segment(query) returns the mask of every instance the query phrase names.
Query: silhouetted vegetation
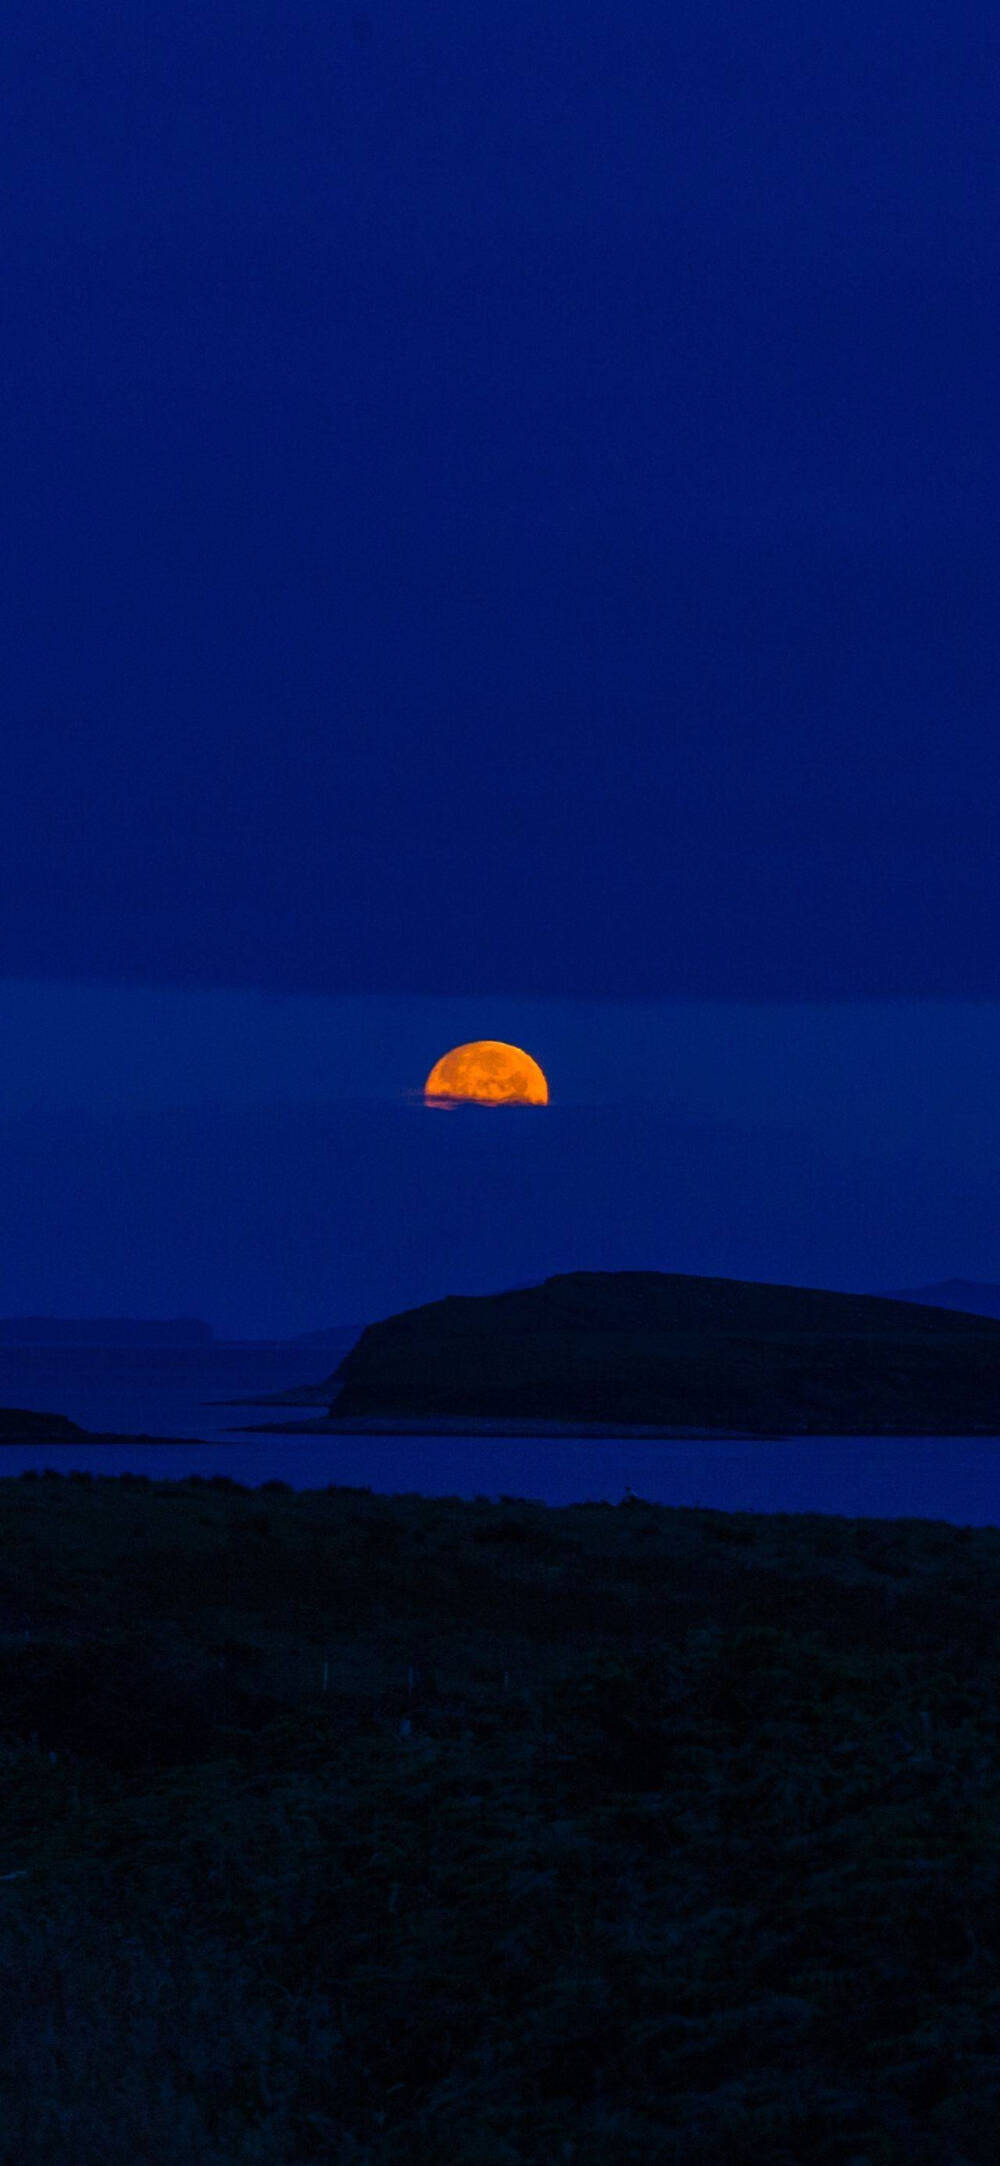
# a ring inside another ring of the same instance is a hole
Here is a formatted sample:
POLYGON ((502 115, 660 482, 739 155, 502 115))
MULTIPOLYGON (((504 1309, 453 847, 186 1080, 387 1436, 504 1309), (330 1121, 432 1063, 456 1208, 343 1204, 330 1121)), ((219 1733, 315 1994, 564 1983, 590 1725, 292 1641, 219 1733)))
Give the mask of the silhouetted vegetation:
POLYGON ((43 1477, 0 1482, 0 1951, 0 2157, 11 2166, 304 2166, 312 2160, 375 2166, 553 2166, 739 2166, 993 2166, 1000 2106, 1000 1532, 940 1525, 587 1504, 557 1511, 514 1498, 466 1502, 203 1481, 43 1477))

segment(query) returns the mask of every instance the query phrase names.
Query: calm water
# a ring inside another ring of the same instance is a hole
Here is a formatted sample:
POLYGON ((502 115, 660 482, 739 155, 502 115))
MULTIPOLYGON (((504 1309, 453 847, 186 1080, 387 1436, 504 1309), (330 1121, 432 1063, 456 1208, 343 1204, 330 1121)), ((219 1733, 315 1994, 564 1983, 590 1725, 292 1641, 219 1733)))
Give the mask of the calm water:
MULTIPOLYGON (((183 1349, 100 1349, 0 1348, 0 1404, 60 1413, 88 1428, 176 1437, 215 1438, 242 1421, 259 1422, 272 1418, 266 1409, 211 1404, 215 1401, 249 1399, 327 1377, 340 1359, 338 1351, 291 1351, 265 1345, 183 1349)), ((294 1409, 276 1412, 275 1419, 294 1418, 294 1409)))
MULTIPOLYGON (((211 1405, 320 1379, 335 1365, 337 1354, 297 1354, 266 1347, 223 1347, 204 1351, 0 1350, 0 1403, 63 1413, 85 1425, 191 1439, 175 1445, 0 1447, 0 1476, 33 1467, 112 1474, 137 1470, 157 1479, 221 1473, 250 1485, 278 1477, 303 1490, 333 1483, 370 1486, 374 1491, 463 1496, 509 1494, 557 1504, 588 1500, 620 1502, 626 1485, 650 1501, 738 1510, 835 1513, 850 1516, 938 1518, 966 1525, 1000 1524, 1000 1438, 818 1438, 750 1443, 740 1440, 688 1443, 593 1439, 233 1436, 233 1426, 269 1419, 265 1408, 211 1405)), ((295 1418, 289 1409, 275 1411, 274 1419, 295 1418)))

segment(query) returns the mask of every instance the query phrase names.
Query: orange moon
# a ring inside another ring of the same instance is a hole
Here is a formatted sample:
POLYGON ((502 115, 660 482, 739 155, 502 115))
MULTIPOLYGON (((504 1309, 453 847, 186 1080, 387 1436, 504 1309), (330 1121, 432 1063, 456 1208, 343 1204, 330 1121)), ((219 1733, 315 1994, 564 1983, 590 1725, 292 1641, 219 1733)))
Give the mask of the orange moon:
POLYGON ((501 1041, 481 1040, 457 1046, 442 1056, 433 1067, 424 1086, 424 1101, 430 1104, 478 1103, 484 1105, 547 1105, 549 1098, 547 1079, 539 1064, 524 1050, 501 1041))

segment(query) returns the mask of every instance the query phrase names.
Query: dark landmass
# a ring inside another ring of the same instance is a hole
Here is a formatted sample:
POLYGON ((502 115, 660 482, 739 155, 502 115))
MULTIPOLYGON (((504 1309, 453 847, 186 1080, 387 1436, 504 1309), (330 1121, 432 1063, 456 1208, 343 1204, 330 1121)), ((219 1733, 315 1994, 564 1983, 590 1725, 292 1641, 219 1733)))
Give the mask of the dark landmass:
POLYGON ((957 1278, 926 1286, 898 1291, 885 1297, 895 1300, 962 1311, 968 1313, 1000 1318, 1000 1286, 957 1278))
MULTIPOLYGON (((562 1440, 627 1438, 631 1440, 713 1440, 723 1435, 728 1439, 764 1440, 761 1432, 711 1429, 680 1425, 628 1424, 549 1420, 541 1417, 527 1418, 432 1415, 416 1416, 394 1414, 345 1416, 342 1420, 328 1414, 308 1419, 240 1425, 229 1434, 350 1435, 516 1437, 562 1440)), ((276 1403, 298 1403, 287 1397, 276 1403)))
POLYGON ((66 1417, 48 1412, 13 1408, 0 1408, 0 1443, 27 1442, 72 1442, 90 1438, 90 1433, 66 1417))
POLYGON ((100 2160, 102 2166, 303 2166, 334 2159, 370 2166, 608 2166, 995 2165, 1000 2092, 996 2046, 1000 1947, 1000 1530, 813 1516, 454 1500, 199 1481, 93 1480, 83 1475, 0 1481, 0 1963, 15 1988, 0 1997, 4 2157, 33 2166, 100 2160))
POLYGON ((576 1273, 549 1279, 542 1286, 489 1296, 450 1297, 369 1325, 330 1380, 332 1418, 341 1424, 357 1416, 458 1417, 592 1424, 767 1434, 964 1434, 1000 1432, 1000 1322, 887 1298, 733 1280, 652 1273, 576 1273))
POLYGON ((0 1347, 66 1347, 70 1348, 177 1347, 209 1346, 215 1343, 212 1327, 198 1319, 145 1320, 128 1318, 58 1318, 30 1316, 0 1319, 0 1347))
POLYGON ((137 1433, 119 1433, 95 1432, 82 1427, 64 1416, 41 1411, 12 1408, 0 1408, 0 1445, 44 1443, 70 1444, 80 1442, 91 1444, 155 1443, 191 1443, 198 1440, 137 1433))

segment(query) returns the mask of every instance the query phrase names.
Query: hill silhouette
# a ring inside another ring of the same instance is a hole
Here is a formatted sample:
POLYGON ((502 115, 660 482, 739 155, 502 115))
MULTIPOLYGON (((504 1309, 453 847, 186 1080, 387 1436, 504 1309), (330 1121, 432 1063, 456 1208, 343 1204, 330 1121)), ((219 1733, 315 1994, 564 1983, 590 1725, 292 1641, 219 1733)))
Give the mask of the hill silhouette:
POLYGON ((550 1278, 538 1286, 493 1295, 448 1297, 370 1325, 330 1379, 333 1418, 398 1415, 686 1425, 763 1433, 992 1433, 1000 1431, 1000 1321, 901 1300, 758 1282, 649 1272, 577 1273, 550 1278))
POLYGON ((0 1443, 70 1443, 91 1438, 91 1433, 63 1415, 45 1411, 0 1407, 0 1443))
POLYGON ((1000 1319, 1000 1285, 957 1278, 913 1288, 893 1290, 886 1298, 929 1306, 941 1307, 1000 1319))

